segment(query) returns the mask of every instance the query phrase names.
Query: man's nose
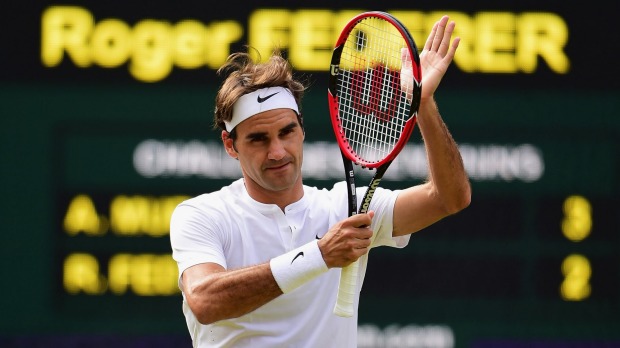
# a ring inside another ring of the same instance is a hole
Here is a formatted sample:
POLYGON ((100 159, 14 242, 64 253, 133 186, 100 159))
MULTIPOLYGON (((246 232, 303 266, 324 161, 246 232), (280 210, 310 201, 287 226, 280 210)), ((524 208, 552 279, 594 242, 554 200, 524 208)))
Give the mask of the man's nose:
POLYGON ((279 160, 285 157, 286 153, 285 149, 284 144, 280 139, 275 139, 270 142, 269 149, 268 158, 271 160, 279 160))

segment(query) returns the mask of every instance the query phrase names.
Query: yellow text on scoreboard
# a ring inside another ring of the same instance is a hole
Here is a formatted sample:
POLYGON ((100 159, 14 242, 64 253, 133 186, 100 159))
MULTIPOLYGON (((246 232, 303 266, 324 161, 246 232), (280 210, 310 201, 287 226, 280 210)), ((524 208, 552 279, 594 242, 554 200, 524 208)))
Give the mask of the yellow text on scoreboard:
MULTIPOLYGON (((265 60, 275 48, 287 51, 292 65, 298 71, 325 71, 329 66, 333 46, 341 30, 349 20, 362 11, 350 9, 346 10, 312 9, 293 10, 287 9, 258 9, 252 12, 247 20, 247 27, 237 19, 225 19, 204 23, 195 19, 185 19, 174 23, 158 19, 142 19, 131 25, 119 18, 108 18, 95 21, 95 14, 82 6, 57 6, 47 7, 42 14, 41 33, 41 62, 48 68, 58 67, 66 59, 79 68, 98 66, 102 68, 119 68, 127 66, 130 73, 135 79, 146 82, 161 81, 171 74, 175 67, 180 69, 219 68, 229 55, 233 44, 247 44, 255 49, 265 60)), ((433 24, 441 15, 446 14, 457 23, 455 35, 461 37, 461 45, 454 60, 456 66, 465 73, 478 73, 529 74, 536 73, 541 63, 557 74, 566 74, 570 68, 570 61, 564 50, 569 38, 569 27, 560 15, 549 12, 512 12, 488 11, 471 14, 455 11, 428 12, 404 10, 390 11, 406 25, 421 48, 433 24)))

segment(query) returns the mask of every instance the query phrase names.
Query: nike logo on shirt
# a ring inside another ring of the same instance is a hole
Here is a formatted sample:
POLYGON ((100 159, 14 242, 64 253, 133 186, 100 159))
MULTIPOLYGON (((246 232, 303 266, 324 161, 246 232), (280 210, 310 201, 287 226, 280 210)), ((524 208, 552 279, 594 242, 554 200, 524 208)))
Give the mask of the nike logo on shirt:
POLYGON ((299 257, 304 257, 304 252, 302 252, 304 251, 300 252, 295 256, 291 262, 291 264, 299 257))
POLYGON ((262 103, 264 102, 275 95, 281 92, 276 92, 274 93, 269 95, 263 98, 262 98, 259 96, 257 96, 257 101, 258 103, 262 103))

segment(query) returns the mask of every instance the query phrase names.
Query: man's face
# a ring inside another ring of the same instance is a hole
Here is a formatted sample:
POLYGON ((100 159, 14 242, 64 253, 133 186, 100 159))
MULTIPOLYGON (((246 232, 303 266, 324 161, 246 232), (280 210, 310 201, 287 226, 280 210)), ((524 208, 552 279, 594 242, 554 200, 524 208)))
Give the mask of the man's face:
POLYGON ((275 109, 260 113, 243 121, 236 127, 237 137, 233 148, 232 139, 224 139, 224 144, 228 153, 239 160, 248 188, 264 192, 274 192, 292 189, 297 185, 301 186, 301 169, 303 157, 303 147, 304 133, 298 121, 296 113, 290 109, 275 109))

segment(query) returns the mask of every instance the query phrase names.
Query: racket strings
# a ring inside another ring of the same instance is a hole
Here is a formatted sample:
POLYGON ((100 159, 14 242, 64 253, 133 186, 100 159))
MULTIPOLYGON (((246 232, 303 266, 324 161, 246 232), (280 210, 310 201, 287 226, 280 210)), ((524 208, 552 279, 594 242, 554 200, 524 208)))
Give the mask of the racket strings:
POLYGON ((390 154, 399 140, 407 122, 410 118, 411 106, 402 90, 400 73, 402 66, 401 49, 408 46, 400 33, 389 23, 379 18, 370 17, 362 20, 357 24, 351 33, 341 55, 338 88, 339 111, 342 129, 352 151, 362 160, 368 162, 378 162, 390 154))

